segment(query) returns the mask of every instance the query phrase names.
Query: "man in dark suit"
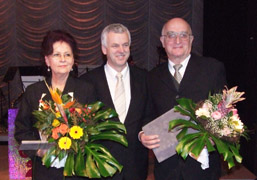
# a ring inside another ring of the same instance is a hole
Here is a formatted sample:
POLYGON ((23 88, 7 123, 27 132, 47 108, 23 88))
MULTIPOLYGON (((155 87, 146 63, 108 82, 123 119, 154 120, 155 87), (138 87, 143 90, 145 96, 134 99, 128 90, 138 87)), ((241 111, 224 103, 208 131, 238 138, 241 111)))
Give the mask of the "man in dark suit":
POLYGON ((111 142, 102 142, 110 151, 115 158, 124 166, 122 172, 109 179, 118 180, 142 180, 146 179, 148 162, 148 149, 143 146, 138 140, 138 134, 142 126, 147 122, 148 112, 150 112, 148 100, 148 94, 146 80, 146 72, 140 69, 128 65, 127 61, 130 55, 130 46, 131 42, 130 33, 126 27, 120 24, 109 24, 103 31, 101 35, 102 51, 107 57, 107 63, 103 66, 93 70, 80 77, 91 81, 95 86, 97 98, 109 107, 115 108, 120 117, 115 120, 123 122, 127 130, 128 147, 125 147, 117 143, 111 142), (122 81, 123 87, 123 93, 117 93, 124 97, 117 105, 116 98, 118 84, 122 81), (119 80, 115 75, 122 74, 122 80, 119 80), (124 110, 120 111, 120 106, 121 104, 124 110))
MULTIPOLYGON (((173 18, 166 23, 163 27, 160 39, 168 57, 168 62, 161 65, 150 72, 149 90, 152 98, 153 109, 155 110, 155 117, 159 116, 171 109, 177 104, 176 99, 184 97, 192 99, 194 102, 198 102, 207 98, 209 92, 216 92, 222 90, 226 82, 225 71, 223 64, 214 59, 201 57, 191 54, 191 50, 193 39, 192 31, 190 25, 184 20, 180 18, 173 18)), ((201 166, 200 158, 188 156, 185 161, 176 154, 159 164, 156 160, 154 173, 156 180, 215 180, 219 179, 221 173, 220 166, 219 156, 217 152, 213 152, 209 154, 209 158, 205 158, 205 161, 209 162, 209 167, 201 166)), ((149 149, 158 148, 161 140, 155 135, 146 136, 142 131, 140 137, 142 144, 149 149)))

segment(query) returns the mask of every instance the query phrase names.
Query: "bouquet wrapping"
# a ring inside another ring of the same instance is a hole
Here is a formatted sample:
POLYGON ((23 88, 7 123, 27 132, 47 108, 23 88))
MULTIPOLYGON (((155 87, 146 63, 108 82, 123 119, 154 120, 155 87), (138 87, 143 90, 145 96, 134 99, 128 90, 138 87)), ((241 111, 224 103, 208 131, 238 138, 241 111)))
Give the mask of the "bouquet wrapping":
POLYGON ((178 99, 178 105, 174 107, 176 111, 180 112, 182 114, 190 117, 190 120, 178 119, 170 121, 169 126, 170 130, 177 128, 181 129, 180 133, 177 136, 179 143, 176 148, 177 153, 181 155, 185 159, 191 153, 197 158, 205 146, 209 152, 217 150, 224 157, 224 161, 227 161, 229 169, 235 165, 234 159, 235 160, 240 163, 242 162, 242 158, 239 152, 240 145, 239 141, 241 136, 248 138, 246 131, 246 128, 240 119, 235 106, 236 103, 245 99, 241 96, 245 93, 236 91, 237 87, 234 87, 228 90, 226 86, 222 93, 209 94, 209 98, 196 104, 190 99, 184 98, 178 99), (190 134, 187 133, 189 127, 198 131, 190 134))
POLYGON ((100 101, 91 104, 85 105, 79 103, 68 94, 63 95, 58 89, 54 90, 50 87, 47 86, 49 90, 53 100, 46 101, 40 100, 40 110, 34 111, 33 114, 38 120, 35 125, 41 133, 42 135, 46 137, 49 143, 53 143, 53 146, 49 149, 42 159, 43 164, 47 167, 49 167, 53 164, 55 160, 65 161, 64 170, 64 176, 80 176, 92 178, 110 177, 114 175, 117 171, 121 172, 123 166, 113 157, 107 148, 97 142, 97 140, 107 140, 114 141, 125 146, 129 145, 125 137, 126 131, 125 126, 119 122, 110 121, 109 119, 117 116, 117 114, 112 108, 104 108, 104 104, 100 101))

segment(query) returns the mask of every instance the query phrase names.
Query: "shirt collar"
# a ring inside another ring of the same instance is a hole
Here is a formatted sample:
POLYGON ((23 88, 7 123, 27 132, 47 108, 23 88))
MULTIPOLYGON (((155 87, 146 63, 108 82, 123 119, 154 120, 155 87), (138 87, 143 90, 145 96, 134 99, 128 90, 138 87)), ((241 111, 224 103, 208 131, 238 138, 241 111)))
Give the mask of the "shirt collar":
MULTIPOLYGON (((105 65, 105 70, 107 74, 113 78, 117 79, 116 78, 116 76, 118 72, 114 69, 107 63, 105 65)), ((128 73, 129 67, 127 62, 125 67, 121 72, 121 73, 123 77, 123 79, 125 79, 128 73)))
MULTIPOLYGON (((183 66, 181 67, 186 67, 188 63, 191 56, 191 54, 190 54, 184 59, 186 60, 183 60, 181 64, 183 66)), ((169 58, 168 63, 169 61, 169 66, 173 67, 175 65, 169 58)))

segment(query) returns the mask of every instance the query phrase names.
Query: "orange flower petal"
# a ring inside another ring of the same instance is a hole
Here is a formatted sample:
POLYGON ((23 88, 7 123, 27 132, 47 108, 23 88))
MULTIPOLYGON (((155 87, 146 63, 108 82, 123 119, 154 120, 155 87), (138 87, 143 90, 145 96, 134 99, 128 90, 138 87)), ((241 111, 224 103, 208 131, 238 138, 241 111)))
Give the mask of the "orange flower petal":
POLYGON ((49 91, 50 89, 50 93, 54 102, 57 104, 62 104, 62 100, 60 95, 58 94, 56 90, 53 90, 50 86, 49 91))
POLYGON ((76 101, 72 101, 67 103, 63 106, 66 110, 67 109, 70 108, 75 102, 76 101))

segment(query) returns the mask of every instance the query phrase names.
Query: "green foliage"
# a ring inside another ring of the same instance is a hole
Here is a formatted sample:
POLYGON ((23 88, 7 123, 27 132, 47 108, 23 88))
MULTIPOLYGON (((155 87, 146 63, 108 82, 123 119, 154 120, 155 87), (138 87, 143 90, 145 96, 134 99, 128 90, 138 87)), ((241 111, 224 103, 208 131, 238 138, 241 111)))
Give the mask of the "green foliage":
MULTIPOLYGON (((104 109, 104 105, 102 102, 98 101, 94 103, 86 105, 82 105, 76 102, 64 110, 66 116, 68 121, 67 125, 70 128, 76 125, 83 129, 83 135, 78 139, 73 139, 69 133, 63 134, 59 133, 58 139, 54 139, 52 136, 53 129, 58 127, 53 125, 53 121, 57 120, 61 123, 65 124, 64 118, 57 115, 55 104, 51 101, 45 101, 46 108, 41 107, 39 111, 34 111, 33 115, 39 120, 33 125, 46 135, 48 136, 48 141, 55 144, 47 152, 42 159, 42 162, 49 168, 53 162, 52 159, 57 159, 62 160, 63 158, 67 158, 65 163, 64 172, 64 176, 79 176, 93 178, 98 178, 112 176, 118 171, 121 172, 122 166, 105 147, 97 143, 98 140, 103 140, 114 141, 127 147, 128 143, 125 136, 127 132, 123 123, 110 121, 110 119, 118 116, 114 109, 108 108, 104 109), (65 150, 60 148, 57 141, 62 137, 67 137, 71 139, 71 145, 69 149, 65 150)), ((71 103, 71 97, 67 94, 61 96, 63 104, 71 103)))
MULTIPOLYGON (((242 158, 239 153, 239 147, 240 147, 238 143, 231 143, 216 137, 212 134, 204 129, 204 128, 198 121, 195 114, 196 104, 192 100, 185 98, 177 100, 179 104, 173 108, 182 114, 190 117, 190 120, 176 119, 169 122, 169 130, 171 131, 176 128, 181 129, 181 130, 177 136, 179 142, 176 148, 177 153, 184 159, 186 159, 190 152, 195 156, 198 157, 204 147, 206 146, 209 153, 216 150, 223 156, 224 160, 228 162, 228 167, 231 168, 235 165, 235 159, 238 163, 242 163, 242 158), (194 133, 188 134, 188 128, 192 128, 198 131, 194 133)), ((217 97, 211 96, 211 101, 215 101, 217 104, 217 98, 223 98, 217 95, 217 97)))

